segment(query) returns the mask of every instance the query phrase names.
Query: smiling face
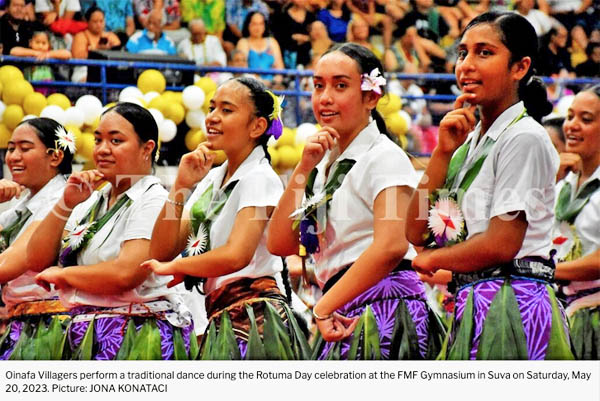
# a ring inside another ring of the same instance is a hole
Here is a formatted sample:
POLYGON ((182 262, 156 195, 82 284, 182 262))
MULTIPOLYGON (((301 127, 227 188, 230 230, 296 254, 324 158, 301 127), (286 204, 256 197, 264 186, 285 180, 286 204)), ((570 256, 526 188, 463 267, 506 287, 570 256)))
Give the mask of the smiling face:
POLYGON ((108 181, 113 182, 121 176, 138 175, 148 175, 151 169, 151 154, 155 142, 151 140, 143 144, 140 139, 131 123, 117 112, 113 111, 107 113, 102 116, 98 127, 94 134, 95 140, 95 145, 93 155, 94 161, 98 170, 102 173, 108 181))
POLYGON ((10 171, 15 182, 28 188, 35 193, 45 185, 57 172, 58 162, 54 161, 48 151, 49 150, 42 142, 31 125, 25 123, 17 127, 14 131, 8 144, 6 152, 5 161, 10 171))
POLYGON ((361 75, 357 62, 342 52, 334 51, 323 56, 318 62, 315 68, 313 80, 315 88, 312 95, 313 112, 317 121, 320 125, 333 127, 342 135, 350 135, 363 129, 368 123, 371 109, 375 107, 378 97, 374 98, 373 92, 361 92, 361 75))
POLYGON ((256 118, 254 112, 249 88, 234 80, 227 82, 219 87, 210 102, 209 113, 206 117, 207 141, 210 142, 215 150, 219 149, 225 151, 226 154, 233 154, 249 147, 254 147, 254 141, 251 137, 251 132, 254 127, 256 118))
POLYGON ((455 73, 458 84, 462 91, 466 93, 472 93, 476 95, 470 102, 481 106, 485 109, 493 111, 497 110, 502 111, 515 103, 518 98, 517 93, 518 83, 528 71, 530 60, 527 56, 522 60, 511 64, 511 53, 501 40, 499 34, 491 24, 484 23, 475 26, 465 32, 458 48, 458 58, 456 64, 455 73))
POLYGON ((584 160, 592 158, 600 159, 600 98, 594 93, 587 91, 583 91, 576 95, 567 113, 567 117, 563 125, 566 141, 566 151, 579 154, 584 160))

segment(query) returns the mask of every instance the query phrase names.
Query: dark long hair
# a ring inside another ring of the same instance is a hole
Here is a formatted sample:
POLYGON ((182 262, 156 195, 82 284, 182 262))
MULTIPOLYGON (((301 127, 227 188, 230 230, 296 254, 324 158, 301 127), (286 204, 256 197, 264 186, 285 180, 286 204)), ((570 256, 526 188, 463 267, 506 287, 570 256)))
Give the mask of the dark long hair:
POLYGON ((517 13, 487 12, 476 17, 466 27, 461 37, 470 29, 481 24, 490 24, 498 33, 501 41, 511 53, 510 65, 521 60, 525 57, 530 57, 532 62, 525 76, 520 80, 518 88, 518 96, 524 103, 529 115, 539 122, 543 117, 551 112, 553 107, 547 98, 546 88, 542 80, 535 75, 538 55, 538 39, 534 28, 526 19, 517 13))
POLYGON ((263 16, 265 24, 265 29, 263 35, 263 37, 267 37, 271 36, 270 29, 269 31, 268 24, 268 17, 258 11, 253 11, 249 13, 248 13, 244 21, 242 29, 242 37, 247 38, 250 36, 249 32, 249 28, 250 22, 252 18, 255 14, 259 14, 263 16))
MULTIPOLYGON (((382 75, 384 74, 384 69, 380 60, 370 50, 363 46, 353 43, 346 43, 342 44, 335 44, 323 54, 323 56, 333 52, 338 51, 353 59, 358 65, 360 74, 366 73, 369 74, 373 69, 378 68, 382 75)), ((374 108, 371 112, 372 118, 376 121, 379 131, 391 138, 384 120, 380 113, 374 108)), ((383 96, 385 93, 385 87, 381 87, 383 96)))
POLYGON ((119 103, 103 112, 102 116, 110 112, 115 112, 117 113, 131 123, 134 128, 134 131, 142 144, 150 140, 155 141, 155 146, 152 152, 152 161, 154 161, 156 153, 158 150, 158 139, 159 141, 158 127, 154 118, 150 112, 143 107, 134 103, 126 102, 119 102, 119 103))
MULTIPOLYGON (((49 118, 40 117, 23 121, 17 126, 26 125, 31 126, 42 143, 49 149, 56 149, 56 131, 64 128, 61 124, 54 120, 49 118)), ((63 158, 61 162, 58 166, 58 170, 60 174, 70 174, 72 171, 73 154, 67 149, 61 149, 63 152, 63 158)))
MULTIPOLYGON (((250 90, 250 98, 254 106, 254 115, 257 117, 264 117, 267 121, 267 127, 265 131, 266 133, 272 125, 272 122, 269 116, 273 113, 275 105, 274 104, 274 100, 267 91, 267 87, 260 81, 252 77, 244 76, 231 79, 245 86, 250 90)), ((258 139, 258 144, 262 147, 269 162, 271 161, 270 154, 269 156, 267 145, 270 136, 263 133, 258 139)))

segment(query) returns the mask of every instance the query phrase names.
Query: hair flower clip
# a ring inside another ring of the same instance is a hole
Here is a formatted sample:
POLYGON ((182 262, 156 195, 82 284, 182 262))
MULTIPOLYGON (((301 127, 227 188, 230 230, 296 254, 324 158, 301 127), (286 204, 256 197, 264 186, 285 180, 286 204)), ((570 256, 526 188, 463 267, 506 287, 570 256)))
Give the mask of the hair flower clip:
POLYGON ((65 129, 64 127, 60 126, 55 131, 55 135, 57 138, 55 141, 56 150, 60 149, 64 151, 68 150, 73 156, 76 151, 75 138, 73 134, 65 129))
POLYGON ((362 78, 361 83, 361 91, 373 91, 376 93, 381 95, 382 93, 381 87, 386 85, 386 79, 382 75, 378 68, 374 68, 369 74, 364 73, 361 77, 362 78))
POLYGON ((269 129, 265 134, 273 136, 275 139, 279 139, 283 131, 283 126, 281 118, 282 110, 282 105, 286 96, 279 97, 269 90, 266 92, 272 97, 273 101, 273 112, 269 116, 269 120, 271 121, 271 125, 269 129))

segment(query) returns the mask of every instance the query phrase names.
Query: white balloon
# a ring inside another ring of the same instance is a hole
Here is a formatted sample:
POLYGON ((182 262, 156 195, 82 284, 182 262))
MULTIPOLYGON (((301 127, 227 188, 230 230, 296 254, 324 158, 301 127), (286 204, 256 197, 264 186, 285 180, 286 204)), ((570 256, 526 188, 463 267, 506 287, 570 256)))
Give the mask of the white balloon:
POLYGON ((317 127, 314 124, 310 123, 302 123, 297 127, 296 131, 295 144, 297 145, 306 143, 306 139, 318 131, 317 127))
POLYGON ((195 110, 187 112, 185 120, 187 125, 191 128, 200 128, 206 132, 205 125, 205 120, 206 116, 202 110, 195 110))
POLYGON ((66 114, 64 110, 60 106, 56 105, 48 105, 41 111, 40 116, 41 117, 49 118, 54 120, 58 122, 63 125, 65 125, 66 114))
POLYGON ((144 97, 144 95, 139 88, 132 86, 131 86, 124 88, 120 93, 119 97, 119 101, 126 101, 123 99, 132 98, 144 97))
POLYGON ((65 125, 71 125, 75 126, 79 128, 83 125, 85 117, 83 112, 79 109, 75 107, 71 107, 66 110, 65 111, 65 125))
POLYGON ((2 122, 3 115, 6 108, 6 106, 0 99, 0 122, 2 122))
POLYGON ((30 119, 37 118, 37 116, 30 114, 26 115, 22 118, 22 121, 25 121, 30 119))
POLYGON ((150 91, 143 95, 144 100, 148 103, 156 97, 161 95, 158 92, 154 91, 150 91))
POLYGON ((153 116, 158 127, 160 128, 165 119, 161 111, 157 109, 153 108, 148 109, 148 110, 153 116))
POLYGON ((573 95, 566 95, 561 98, 558 102, 554 110, 556 114, 560 117, 566 117, 568 109, 571 105, 575 96, 573 95))
POLYGON ((176 135, 177 131, 177 127, 175 123, 171 120, 169 119, 165 119, 167 120, 164 120, 159 130, 159 136, 161 141, 166 143, 174 139, 176 135))
MULTIPOLYGON (((145 107, 142 101, 137 97, 125 97, 121 99, 119 99, 120 102, 124 102, 133 103, 138 105, 142 107, 145 107)), ((142 98, 143 100, 143 97, 142 98)))
POLYGON ((89 125, 93 124, 95 120, 99 117, 102 112, 103 107, 101 101, 96 97, 92 95, 85 95, 76 100, 75 106, 84 113, 84 123, 89 125))
POLYGON ((192 85, 185 88, 182 93, 182 100, 185 107, 189 110, 198 110, 203 106, 205 98, 205 94, 203 90, 199 87, 194 85, 192 85))

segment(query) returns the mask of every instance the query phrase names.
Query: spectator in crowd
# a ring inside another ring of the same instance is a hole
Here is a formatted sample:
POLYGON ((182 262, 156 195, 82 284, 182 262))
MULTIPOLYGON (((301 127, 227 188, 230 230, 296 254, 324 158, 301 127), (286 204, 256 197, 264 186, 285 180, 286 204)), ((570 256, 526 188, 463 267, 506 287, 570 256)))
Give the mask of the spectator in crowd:
POLYGON ((586 50, 587 60, 584 62, 576 66, 575 72, 578 77, 600 77, 600 43, 596 42, 589 42, 586 50))
MULTIPOLYGON (((88 59, 88 51, 97 50, 107 50, 121 47, 121 42, 118 36, 114 33, 105 30, 105 16, 103 11, 94 5, 85 12, 85 19, 88 24, 87 29, 82 32, 78 33, 74 36, 71 50, 73 58, 82 59, 88 59)), ((87 66, 78 66, 73 69, 72 81, 77 82, 87 82, 87 66)))
POLYGON ((234 49, 242 35, 243 24, 248 13, 256 11, 260 12, 264 15, 269 15, 269 7, 261 0, 228 0, 226 3, 226 28, 223 37, 224 41, 223 45, 226 51, 229 52, 234 49))
POLYGON ((536 0, 515 0, 514 4, 515 8, 515 11, 527 19, 531 23, 535 30, 538 37, 541 37, 545 35, 554 27, 558 28, 560 24, 557 20, 551 17, 539 9, 535 9, 536 0))
POLYGON ((478 13, 470 6, 466 0, 438 0, 436 3, 439 12, 449 26, 449 35, 453 38, 457 38, 462 30, 462 28, 468 24, 478 13))
POLYGON ((309 32, 311 47, 311 62, 308 67, 311 69, 325 52, 335 43, 330 39, 327 30, 323 22, 317 20, 312 23, 310 27, 309 32))
MULTIPOLYGON (((357 14, 355 14, 349 24, 348 27, 347 41, 358 44, 371 50, 379 60, 384 60, 385 55, 385 51, 383 52, 378 47, 373 44, 373 40, 370 34, 370 27, 367 21, 362 17, 357 14)), ((383 66, 387 69, 387 66, 383 66)))
POLYGON ((225 28, 225 16, 226 0, 180 0, 182 22, 188 23, 194 19, 202 19, 205 23, 208 34, 216 36, 222 39, 225 28))
MULTIPOLYGON (((565 152, 565 137, 564 132, 562 127, 565 119, 564 117, 553 117, 544 119, 542 124, 548 133, 553 144, 559 154, 565 152)), ((552 114, 549 116, 548 117, 552 116, 552 114)))
POLYGON ((281 13, 274 18, 277 22, 274 34, 281 47, 285 68, 294 69, 299 65, 307 66, 310 62, 310 54, 311 46, 309 34, 309 27, 316 19, 314 14, 308 10, 307 0, 290 0, 284 7, 281 13))
POLYGON ((596 27, 598 21, 593 21, 593 19, 588 17, 587 10, 592 4, 593 0, 539 0, 541 8, 545 10, 552 16, 558 20, 567 30, 570 34, 573 41, 573 45, 578 47, 582 52, 586 49, 588 40, 587 34, 596 27))
POLYGON ((540 75, 549 76, 553 73, 559 72, 563 70, 566 72, 573 72, 570 55, 567 49, 568 32, 566 28, 561 26, 551 28, 546 37, 545 41, 548 44, 540 46, 540 61, 537 67, 539 70, 540 75))
MULTIPOLYGON (((243 38, 238 41, 237 49, 244 53, 248 61, 248 67, 258 69, 267 69, 269 68, 280 69, 284 68, 280 47, 276 39, 271 37, 266 25, 266 19, 264 15, 259 12, 252 12, 247 15, 242 32, 243 38)), ((282 75, 261 74, 262 79, 273 85, 281 85, 283 80, 282 75)))
POLYGON ((164 17, 162 11, 159 9, 155 9, 150 12, 146 25, 147 27, 141 31, 136 32, 128 41, 126 45, 126 50, 131 53, 157 54, 162 55, 176 55, 177 53, 174 42, 166 36, 162 29, 164 22, 164 17))
POLYGON ((415 26, 409 26, 401 24, 395 32, 400 37, 394 44, 391 49, 391 56, 386 56, 386 69, 389 71, 407 71, 408 67, 411 71, 426 72, 431 72, 434 61, 438 63, 443 63, 447 53, 439 46, 431 40, 420 37, 415 26))
POLYGON ((382 27, 384 47, 387 49, 391 46, 392 41, 393 23, 392 18, 385 14, 385 8, 376 2, 376 0, 347 0, 347 6, 353 13, 361 17, 365 21, 366 21, 369 27, 382 27))
POLYGON ((104 12, 105 18, 106 30, 115 33, 119 36, 121 43, 126 43, 127 41, 135 31, 134 14, 131 0, 96 0, 96 6, 104 12))
POLYGON ((326 27, 329 37, 334 41, 340 43, 346 41, 348 25, 352 17, 350 9, 346 6, 346 0, 329 0, 327 7, 320 10, 317 15, 317 19, 321 21, 326 27))
POLYGON ((177 46, 182 40, 190 37, 190 32, 186 29, 181 27, 181 13, 179 0, 133 0, 133 10, 140 27, 146 28, 148 17, 153 8, 158 8, 162 10, 165 20, 163 27, 165 34, 174 41, 177 46))
POLYGON ((35 0, 35 12, 42 15, 42 21, 45 26, 49 27, 56 21, 60 19, 68 20, 72 20, 77 12, 81 11, 79 0, 35 0))
MULTIPOLYGON (((399 25, 403 25, 407 27, 416 27, 418 35, 423 38, 428 39, 436 43, 441 43, 441 39, 450 32, 449 26, 438 10, 435 6, 433 0, 411 0, 412 10, 406 14, 406 15, 399 25)), ((458 37, 458 32, 452 32, 456 35, 454 38, 458 37)))
POLYGON ((185 39, 180 42, 177 48, 177 53, 182 57, 193 61, 198 65, 202 65, 217 66, 221 67, 226 65, 227 58, 220 41, 219 38, 213 35, 207 35, 204 21, 200 19, 196 19, 191 21, 188 25, 191 35, 191 39, 185 39))
MULTIPOLYGON (((34 0, 25 0, 25 14, 23 19, 27 20, 28 21, 35 21, 34 0)), ((8 6, 10 2, 10 0, 0 0, 0 17, 4 15, 8 10, 8 6)))
POLYGON ((25 0, 8 0, 7 12, 0 18, 0 42, 2 45, 2 54, 9 55, 13 47, 28 47, 34 31, 39 30, 39 26, 36 22, 27 20, 28 17, 25 0))
MULTIPOLYGON (((32 36, 29 42, 29 47, 24 47, 16 46, 11 49, 10 55, 20 57, 35 57, 39 62, 49 58, 64 59, 71 59, 71 52, 65 49, 52 50, 50 43, 49 35, 47 31, 36 31, 32 36)), ((50 65, 36 65, 30 66, 23 68, 24 78, 29 81, 45 81, 54 80, 54 74, 50 65)))

